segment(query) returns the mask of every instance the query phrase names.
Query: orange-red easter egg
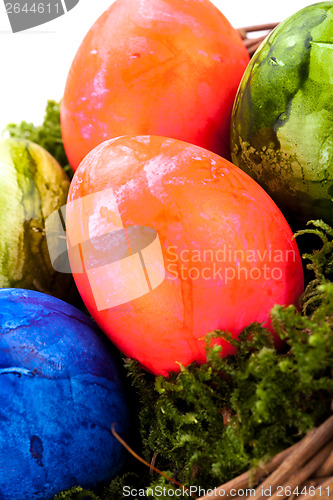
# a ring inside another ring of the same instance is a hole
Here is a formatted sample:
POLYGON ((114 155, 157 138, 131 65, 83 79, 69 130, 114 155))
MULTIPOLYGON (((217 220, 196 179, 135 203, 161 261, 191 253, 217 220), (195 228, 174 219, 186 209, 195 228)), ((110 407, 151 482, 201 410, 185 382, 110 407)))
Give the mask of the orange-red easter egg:
MULTIPOLYGON (((193 361, 203 362, 205 358, 205 334, 216 329, 228 330, 236 337, 244 327, 255 321, 268 323, 270 310, 274 304, 296 304, 303 289, 303 272, 298 248, 286 220, 274 202, 258 184, 240 169, 221 157, 207 150, 178 140, 152 136, 124 136, 102 143, 83 160, 76 172, 70 187, 66 218, 70 260, 78 289, 93 318, 124 354, 136 359, 151 372, 164 375, 179 368, 179 363, 186 365, 193 361)), ((229 343, 223 341, 223 356, 235 352, 229 343)))

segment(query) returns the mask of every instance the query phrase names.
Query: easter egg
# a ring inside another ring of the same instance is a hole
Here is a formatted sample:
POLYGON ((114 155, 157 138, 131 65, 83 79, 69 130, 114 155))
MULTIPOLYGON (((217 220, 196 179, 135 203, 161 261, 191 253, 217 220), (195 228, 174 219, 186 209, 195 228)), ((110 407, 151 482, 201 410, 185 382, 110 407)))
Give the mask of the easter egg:
POLYGON ((126 134, 151 134, 172 137, 193 143, 230 158, 229 130, 232 105, 240 80, 249 60, 249 56, 239 34, 217 8, 209 0, 139 0, 116 0, 94 24, 82 42, 69 71, 61 107, 61 128, 65 149, 71 166, 75 170, 86 154, 100 143, 108 139, 126 134))
POLYGON ((13 139, 2 139, 0 143, 0 280, 0 287, 13 287, 34 289, 39 291, 56 295, 63 298, 71 287, 73 283, 71 277, 57 273, 53 268, 50 261, 45 232, 45 219, 55 210, 66 202, 69 185, 69 179, 55 159, 45 150, 36 144, 25 140, 13 139))
MULTIPOLYGON (((270 310, 274 304, 296 304, 303 289, 303 274, 300 256, 290 228, 277 206, 260 186, 244 172, 223 158, 205 149, 178 140, 154 136, 125 136, 104 142, 87 155, 78 168, 71 183, 66 211, 66 222, 70 261, 78 289, 90 313, 101 328, 126 355, 136 359, 151 372, 164 375, 179 370, 179 365, 205 361, 205 335, 216 329, 229 330, 235 338, 243 328, 255 320, 268 324, 270 310)), ((221 341, 224 355, 236 352, 228 342, 221 341)))
POLYGON ((55 298, 35 291, 16 289, 0 289, 0 448, 2 452, 0 463, 0 498, 4 500, 51 499, 60 491, 78 485, 89 488, 110 480, 120 469, 124 461, 124 449, 110 432, 112 423, 117 423, 116 431, 121 435, 126 434, 129 418, 124 389, 116 359, 105 338, 90 319, 74 307, 55 298))
POLYGON ((231 136, 232 161, 256 180, 271 196, 294 227, 302 227, 309 219, 322 219, 331 225, 333 221, 333 76, 332 72, 333 12, 333 2, 316 3, 302 9, 279 25, 266 39, 253 57, 243 77, 236 99, 232 115, 231 136))

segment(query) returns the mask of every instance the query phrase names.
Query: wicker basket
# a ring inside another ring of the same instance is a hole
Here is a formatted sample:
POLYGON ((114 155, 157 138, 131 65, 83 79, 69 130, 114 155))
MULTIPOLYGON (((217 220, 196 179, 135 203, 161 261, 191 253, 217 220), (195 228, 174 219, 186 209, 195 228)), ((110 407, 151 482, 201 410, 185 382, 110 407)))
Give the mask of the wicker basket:
POLYGON ((279 500, 299 498, 303 500, 320 499, 328 498, 333 495, 333 415, 319 427, 312 429, 301 441, 278 454, 268 463, 257 469, 248 471, 219 487, 212 493, 210 493, 198 500, 210 500, 216 498, 230 498, 238 500, 245 497, 250 497, 256 500, 270 499, 279 500))
POLYGON ((262 42, 267 36, 279 23, 268 23, 261 25, 256 25, 247 27, 239 28, 238 31, 242 38, 250 56, 251 57, 258 48, 262 42), (259 37, 258 33, 262 33, 259 37))

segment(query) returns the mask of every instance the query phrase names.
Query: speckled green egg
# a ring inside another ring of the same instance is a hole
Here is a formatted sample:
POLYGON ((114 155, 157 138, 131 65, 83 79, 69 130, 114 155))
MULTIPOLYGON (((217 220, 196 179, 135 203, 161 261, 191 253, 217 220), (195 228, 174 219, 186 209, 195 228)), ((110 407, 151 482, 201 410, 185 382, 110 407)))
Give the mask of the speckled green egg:
POLYGON ((257 181, 271 196, 294 227, 302 227, 309 219, 322 219, 331 225, 333 220, 333 1, 327 1, 308 6, 290 17, 282 23, 267 37, 253 57, 242 79, 234 105, 231 128, 232 161, 257 181))
POLYGON ((53 269, 49 255, 45 232, 45 219, 53 212, 66 203, 70 180, 58 163, 45 149, 29 141, 10 138, 0 140, 0 288, 10 287, 31 289, 50 294, 65 299, 73 286, 72 276, 58 273, 53 269))

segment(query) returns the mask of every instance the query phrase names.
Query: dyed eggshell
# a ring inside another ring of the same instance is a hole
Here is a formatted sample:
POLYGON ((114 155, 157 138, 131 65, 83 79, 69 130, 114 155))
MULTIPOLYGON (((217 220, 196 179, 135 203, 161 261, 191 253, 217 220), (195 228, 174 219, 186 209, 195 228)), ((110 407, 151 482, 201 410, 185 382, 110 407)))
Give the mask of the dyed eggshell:
POLYGON ((230 157, 229 134, 231 112, 234 99, 240 80, 249 61, 249 55, 239 33, 209 0, 194 1, 174 0, 116 0, 93 25, 82 42, 69 71, 61 107, 61 128, 65 149, 70 163, 74 171, 86 154, 103 141, 126 134, 138 135, 151 134, 171 137, 202 146, 226 157, 230 157))
POLYGON ((31 289, 53 295, 68 300, 69 291, 73 286, 73 281, 70 275, 64 275, 56 272, 52 266, 49 255, 45 230, 45 220, 54 211, 58 209, 66 202, 69 186, 69 178, 55 159, 41 146, 26 140, 7 138, 0 141, 0 287, 31 289))
MULTIPOLYGON (((90 313, 102 329, 125 354, 136 359, 152 373, 167 375, 170 371, 179 370, 179 365, 205 361, 205 335, 216 329, 229 330, 236 338, 242 329, 254 321, 267 323, 273 304, 296 304, 303 289, 303 273, 300 255, 289 225, 276 205, 263 189, 244 172, 223 158, 205 149, 174 139, 152 136, 124 136, 102 143, 85 158, 74 175, 68 196, 66 224, 69 243, 81 243, 83 272, 73 272, 77 287, 90 313), (120 223, 126 230, 130 241, 133 227, 151 228, 157 233, 163 258, 152 257, 147 244, 142 241, 141 252, 151 287, 144 292, 145 277, 140 275, 142 269, 137 249, 131 243, 123 257, 116 257, 121 241, 120 223), (103 243, 101 236, 114 233, 116 241, 103 243), (165 280, 158 281, 165 268, 165 280)), ((228 342, 222 341, 224 355, 236 352, 228 342)), ((70 261, 74 271, 75 255, 70 251, 70 261)))
POLYGON ((109 480, 118 473, 124 462, 124 449, 111 434, 110 429, 113 422, 117 423, 117 430, 123 437, 128 426, 129 416, 119 370, 113 353, 103 337, 92 321, 75 308, 57 299, 34 291, 17 289, 0 289, 0 447, 2 456, 0 462, 0 499, 5 500, 50 499, 61 490, 78 485, 88 488, 109 480))
POLYGON ((333 80, 332 75, 333 53, 332 49, 333 35, 333 2, 317 2, 298 11, 275 28, 262 44, 253 57, 245 72, 234 104, 231 127, 232 161, 257 181, 272 197, 294 228, 303 227, 309 220, 320 219, 331 225, 333 221, 333 80))

